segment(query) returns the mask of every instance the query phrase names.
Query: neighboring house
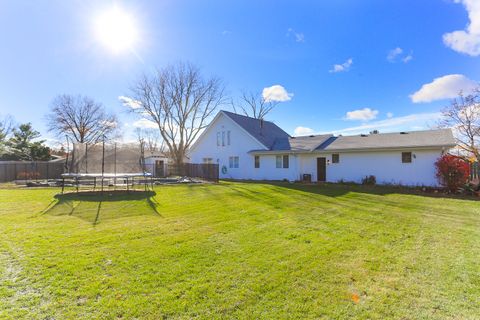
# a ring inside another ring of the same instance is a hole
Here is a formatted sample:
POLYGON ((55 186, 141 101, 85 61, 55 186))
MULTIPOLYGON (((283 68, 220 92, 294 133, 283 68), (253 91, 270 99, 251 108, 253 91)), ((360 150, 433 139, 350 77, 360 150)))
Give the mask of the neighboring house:
POLYGON ((310 177, 312 181, 326 181, 330 182, 347 181, 360 182, 365 176, 374 175, 379 184, 393 184, 433 186, 437 185, 434 162, 444 153, 456 145, 450 129, 405 132, 348 136, 333 136, 332 134, 292 137, 272 122, 260 120, 225 111, 220 111, 192 147, 189 154, 190 161, 196 163, 219 163, 221 179, 284 180, 295 181, 310 177))

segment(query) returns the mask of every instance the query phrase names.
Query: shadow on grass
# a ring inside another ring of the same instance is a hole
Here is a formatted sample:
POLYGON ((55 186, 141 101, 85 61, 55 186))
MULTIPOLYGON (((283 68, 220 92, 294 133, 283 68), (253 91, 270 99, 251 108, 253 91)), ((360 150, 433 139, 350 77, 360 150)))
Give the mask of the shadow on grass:
POLYGON ((153 215, 158 217, 162 217, 158 209, 159 204, 154 197, 157 194, 153 191, 110 191, 102 193, 98 192, 85 192, 60 194, 56 195, 52 201, 41 213, 56 216, 73 216, 89 222, 94 226, 103 221, 120 218, 147 215, 153 215))
POLYGON ((311 193, 331 197, 336 197, 343 196, 351 192, 383 196, 390 194, 397 194, 412 195, 435 198, 441 198, 462 200, 479 201, 479 197, 464 195, 446 194, 442 192, 434 192, 433 188, 428 188, 424 192, 421 187, 412 187, 396 186, 380 185, 370 186, 366 185, 329 183, 313 184, 294 183, 275 181, 235 181, 233 182, 246 184, 266 184, 279 187, 298 191, 311 193))

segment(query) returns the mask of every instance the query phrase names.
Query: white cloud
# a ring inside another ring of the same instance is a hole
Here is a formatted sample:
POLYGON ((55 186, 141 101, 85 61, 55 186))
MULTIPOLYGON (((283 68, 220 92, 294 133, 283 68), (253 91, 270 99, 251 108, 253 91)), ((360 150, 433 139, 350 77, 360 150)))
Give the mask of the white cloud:
POLYGON ((364 109, 355 110, 347 112, 344 118, 346 120, 356 120, 367 121, 375 119, 379 112, 378 110, 373 110, 369 108, 362 108, 364 109))
POLYGON ((396 48, 391 50, 390 50, 387 56, 387 60, 391 62, 395 62, 396 58, 403 53, 403 49, 399 47, 396 48))
POLYGON ((226 36, 231 34, 231 31, 227 30, 225 30, 220 33, 224 36, 226 36))
POLYGON ((353 59, 351 58, 350 57, 347 61, 341 64, 335 64, 331 70, 329 70, 330 73, 345 72, 349 71, 350 68, 353 63, 353 59))
POLYGON ((387 118, 391 118, 395 115, 391 112, 387 112, 386 116, 387 114, 387 118))
POLYGON ((284 87, 280 85, 272 85, 274 86, 264 88, 262 92, 262 96, 265 102, 280 102, 289 101, 293 97, 293 93, 288 93, 284 87))
POLYGON ((402 58, 402 62, 407 63, 413 59, 413 55, 412 54, 408 54, 408 55, 402 58))
MULTIPOLYGON (((341 134, 346 135, 352 135, 364 133, 367 133, 373 130, 378 130, 381 132, 394 132, 414 130, 425 130, 430 128, 436 124, 441 117, 440 111, 435 113, 421 113, 398 117, 393 117, 386 119, 366 123, 359 126, 349 127, 342 129, 325 132, 323 131, 318 132, 312 129, 307 134, 333 134, 337 135, 341 134)), ((300 129, 304 127, 296 127, 300 129)))
POLYGON ((141 108, 141 102, 137 100, 133 99, 129 97, 123 96, 119 96, 118 99, 124 106, 134 109, 138 109, 141 108))
POLYGON ((132 125, 137 128, 153 128, 158 129, 158 125, 154 122, 144 118, 143 118, 134 122, 132 125))
POLYGON ((403 63, 407 63, 413 59, 413 55, 412 53, 406 54, 404 54, 404 50, 400 47, 396 47, 388 52, 387 56, 387 60, 392 63, 397 63, 395 62, 402 61, 403 63))
POLYGON ((294 29, 290 28, 288 28, 286 36, 288 37, 292 36, 294 37, 296 42, 305 42, 305 37, 303 33, 297 32, 294 29))
POLYGON ((471 56, 480 56, 480 1, 476 0, 455 0, 456 3, 462 3, 465 7, 468 13, 469 19, 470 21, 465 30, 459 30, 443 34, 443 40, 444 44, 457 52, 464 53, 471 56))
POLYGON ((414 93, 410 95, 412 102, 417 103, 426 102, 430 102, 436 100, 448 99, 456 97, 461 91, 467 93, 471 91, 478 85, 476 82, 460 74, 452 74, 450 75, 446 75, 435 79, 431 82, 423 85, 419 90, 414 93))
POLYGON ((387 119, 376 121, 371 122, 359 126, 351 127, 333 131, 330 133, 337 134, 355 134, 366 133, 369 131, 377 129, 382 132, 386 132, 410 130, 414 130, 414 127, 417 131, 420 128, 424 129, 428 129, 432 125, 436 123, 441 117, 441 112, 435 113, 423 113, 413 114, 405 116, 399 117, 394 117, 387 119))
POLYGON ((297 126, 299 127, 295 128, 294 133, 295 136, 303 136, 310 135, 314 133, 314 130, 310 128, 301 126, 297 126))

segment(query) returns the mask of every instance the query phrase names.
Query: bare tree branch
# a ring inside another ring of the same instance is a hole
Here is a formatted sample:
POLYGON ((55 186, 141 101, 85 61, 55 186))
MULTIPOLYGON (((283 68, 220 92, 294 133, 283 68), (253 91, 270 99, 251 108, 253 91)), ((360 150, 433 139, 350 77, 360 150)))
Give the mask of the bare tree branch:
POLYGON ((241 102, 237 105, 235 105, 232 100, 233 109, 237 114, 237 110, 247 116, 252 117, 258 119, 264 119, 266 115, 272 111, 279 103, 278 101, 266 101, 260 93, 243 92, 241 98, 241 102))
POLYGON ((50 112, 46 117, 49 131, 54 133, 61 137, 68 135, 74 141, 81 143, 95 143, 102 139, 103 136, 112 137, 116 132, 118 122, 115 115, 107 113, 103 105, 86 96, 59 95, 53 100, 50 112))
POLYGON ((143 75, 131 89, 132 97, 135 101, 137 108, 131 108, 131 111, 157 124, 160 136, 177 164, 182 163, 189 148, 204 128, 208 125, 208 121, 218 107, 224 104, 224 87, 220 79, 214 77, 207 79, 203 78, 198 67, 188 63, 178 63, 156 71, 155 75, 151 76, 143 75))
POLYGON ((475 157, 480 162, 480 86, 472 93, 468 95, 465 95, 461 92, 458 97, 451 101, 450 105, 442 110, 443 117, 439 123, 440 127, 448 127, 453 129, 457 141, 458 147, 464 151, 467 155, 475 157))

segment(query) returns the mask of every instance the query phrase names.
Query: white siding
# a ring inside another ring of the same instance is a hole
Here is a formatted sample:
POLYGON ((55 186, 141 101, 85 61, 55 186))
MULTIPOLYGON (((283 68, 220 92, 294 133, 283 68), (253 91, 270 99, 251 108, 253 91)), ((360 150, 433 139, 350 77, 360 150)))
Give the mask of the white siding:
POLYGON ((328 182, 337 182, 340 180, 357 182, 361 182, 362 178, 368 175, 375 175, 378 184, 398 184, 414 186, 436 186, 438 183, 435 176, 435 162, 442 154, 442 150, 403 150, 403 152, 412 152, 412 163, 402 163, 401 156, 402 151, 359 152, 351 153, 340 153, 340 162, 333 165, 331 154, 300 155, 300 174, 307 173, 311 174, 313 182, 317 180, 316 157, 326 157, 329 162, 326 169, 326 178, 328 182))

